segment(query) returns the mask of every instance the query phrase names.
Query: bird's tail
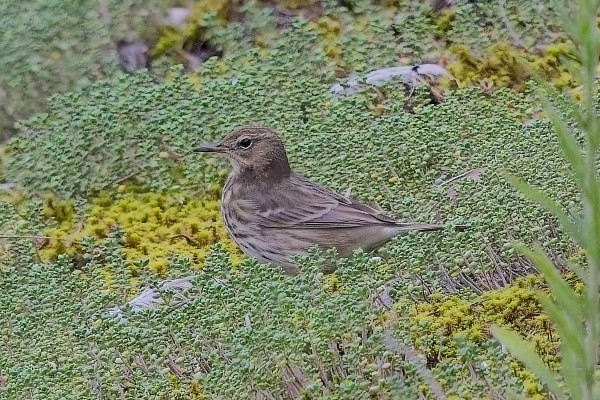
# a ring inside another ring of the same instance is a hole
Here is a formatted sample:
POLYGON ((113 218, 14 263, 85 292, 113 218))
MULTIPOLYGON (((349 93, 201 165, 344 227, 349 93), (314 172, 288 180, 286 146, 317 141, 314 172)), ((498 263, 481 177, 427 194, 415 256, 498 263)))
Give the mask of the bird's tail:
POLYGON ((400 226, 402 231, 407 232, 413 231, 428 232, 436 231, 446 229, 450 227, 458 231, 463 231, 468 227, 465 225, 447 226, 443 225, 422 223, 400 222, 396 225, 400 226))

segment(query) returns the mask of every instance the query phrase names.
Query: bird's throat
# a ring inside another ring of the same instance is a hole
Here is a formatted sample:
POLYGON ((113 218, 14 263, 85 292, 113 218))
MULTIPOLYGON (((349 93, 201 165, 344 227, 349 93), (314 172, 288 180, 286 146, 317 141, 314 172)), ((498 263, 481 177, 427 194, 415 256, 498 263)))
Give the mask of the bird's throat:
POLYGON ((280 182, 281 180, 289 178, 292 171, 286 159, 285 162, 277 163, 272 162, 268 165, 260 166, 242 166, 236 170, 233 171, 236 180, 250 184, 258 185, 259 183, 266 184, 272 184, 280 182))

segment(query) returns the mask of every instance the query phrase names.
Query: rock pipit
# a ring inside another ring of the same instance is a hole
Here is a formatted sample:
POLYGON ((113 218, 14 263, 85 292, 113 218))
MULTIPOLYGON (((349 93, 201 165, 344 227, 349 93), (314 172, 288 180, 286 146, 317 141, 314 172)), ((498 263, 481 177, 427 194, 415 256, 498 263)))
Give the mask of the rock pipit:
POLYGON ((298 273, 298 267, 291 261, 290 256, 307 254, 309 247, 316 245, 321 249, 335 248, 340 256, 347 257, 358 248, 368 251, 378 248, 395 236, 412 231, 436 231, 444 226, 422 223, 400 222, 361 202, 339 195, 293 172, 289 164, 283 142, 272 130, 264 127, 247 126, 233 130, 223 141, 199 146, 193 151, 222 153, 227 156, 233 168, 223 188, 221 210, 224 223, 231 236, 247 256, 253 257, 262 262, 280 266, 289 274, 298 273))

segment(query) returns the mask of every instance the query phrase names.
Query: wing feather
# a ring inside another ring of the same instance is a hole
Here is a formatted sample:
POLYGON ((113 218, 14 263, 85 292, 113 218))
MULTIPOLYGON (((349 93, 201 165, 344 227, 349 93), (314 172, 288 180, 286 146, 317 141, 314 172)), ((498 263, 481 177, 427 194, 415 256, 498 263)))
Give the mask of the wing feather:
POLYGON ((372 207, 339 195, 313 183, 298 175, 295 175, 287 182, 288 186, 277 192, 280 194, 285 192, 286 196, 276 201, 269 201, 262 205, 257 205, 260 210, 259 215, 264 218, 260 225, 265 228, 295 228, 318 229, 351 228, 378 225, 396 225, 401 224, 372 207), (265 207, 268 203, 271 207, 265 207))

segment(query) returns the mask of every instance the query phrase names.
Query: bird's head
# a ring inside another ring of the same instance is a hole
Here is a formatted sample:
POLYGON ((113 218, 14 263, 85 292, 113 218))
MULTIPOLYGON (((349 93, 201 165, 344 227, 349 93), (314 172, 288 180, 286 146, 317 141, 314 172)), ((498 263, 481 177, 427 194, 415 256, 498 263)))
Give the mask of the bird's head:
POLYGON ((265 127, 251 126, 244 126, 233 130, 220 142, 204 144, 194 149, 195 152, 209 152, 222 153, 226 155, 232 165, 234 173, 243 174, 252 174, 263 177, 281 177, 289 175, 291 171, 283 143, 276 133, 270 129, 265 127))

